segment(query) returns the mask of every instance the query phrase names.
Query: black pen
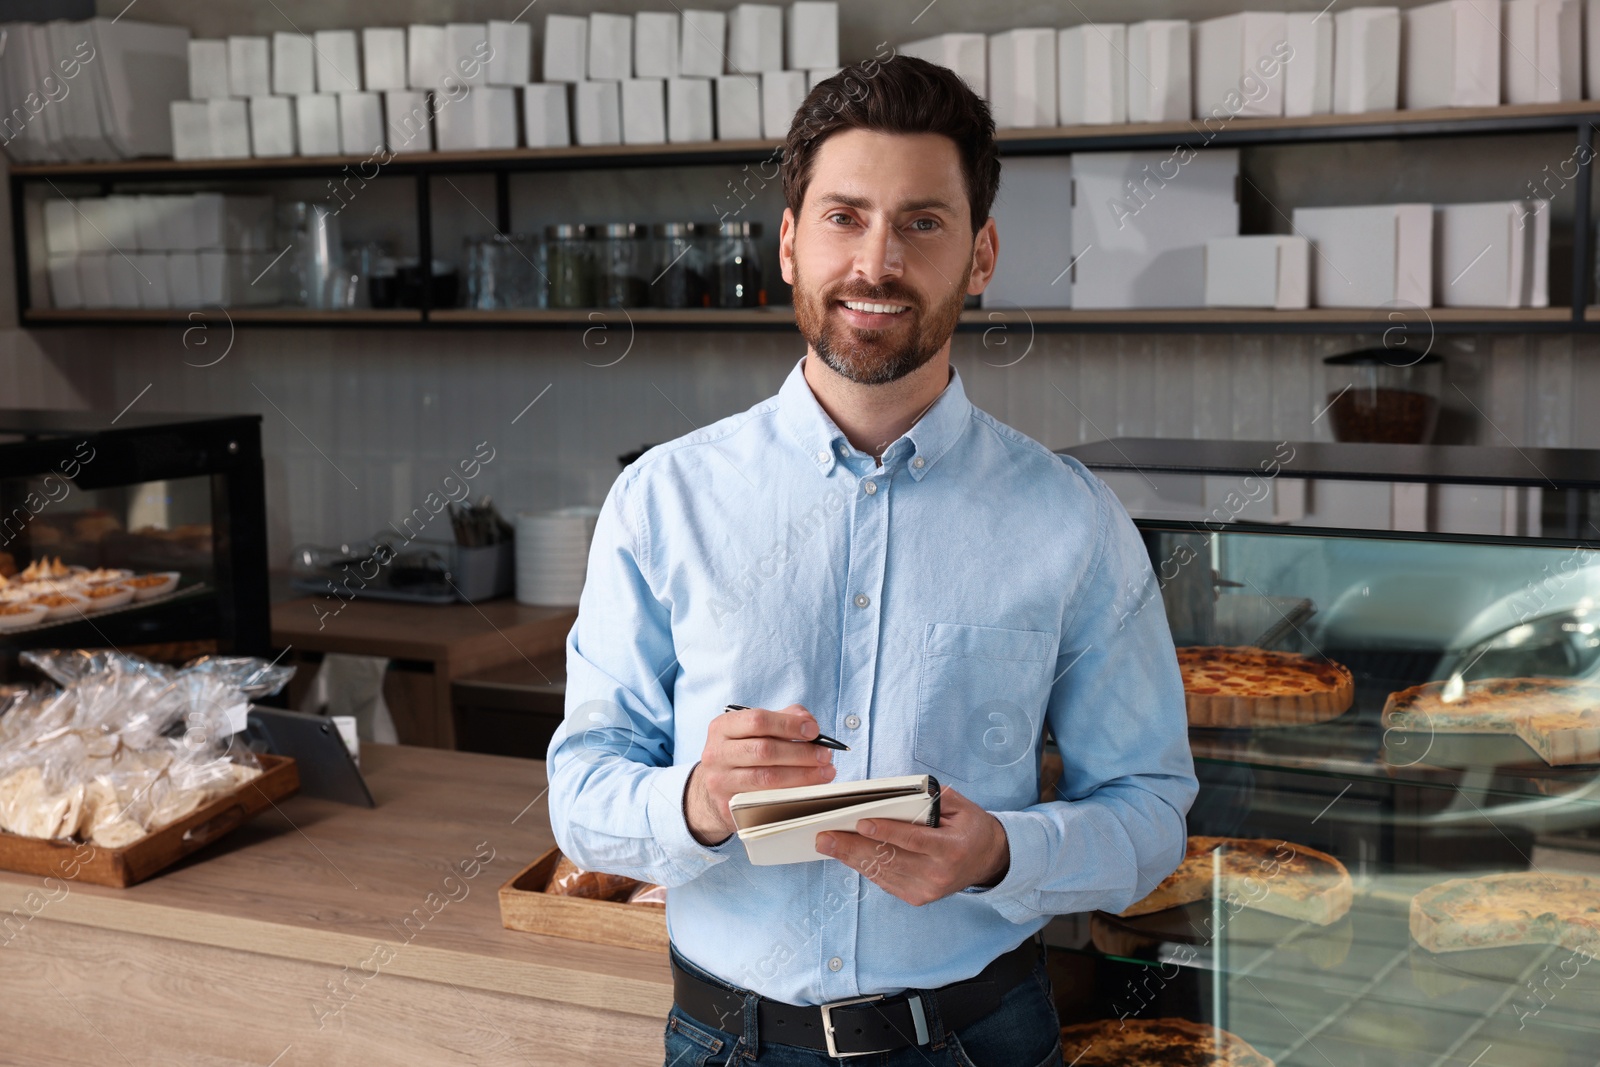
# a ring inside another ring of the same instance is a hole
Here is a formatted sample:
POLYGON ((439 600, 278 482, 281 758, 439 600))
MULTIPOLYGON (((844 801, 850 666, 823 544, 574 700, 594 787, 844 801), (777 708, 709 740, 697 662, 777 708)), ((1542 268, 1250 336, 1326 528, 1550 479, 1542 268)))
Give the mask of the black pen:
MULTIPOLYGON (((806 742, 839 751, 850 751, 849 746, 835 739, 819 733, 818 737, 806 742)), ((724 707, 724 712, 740 710, 749 710, 748 706, 729 704, 724 707)))

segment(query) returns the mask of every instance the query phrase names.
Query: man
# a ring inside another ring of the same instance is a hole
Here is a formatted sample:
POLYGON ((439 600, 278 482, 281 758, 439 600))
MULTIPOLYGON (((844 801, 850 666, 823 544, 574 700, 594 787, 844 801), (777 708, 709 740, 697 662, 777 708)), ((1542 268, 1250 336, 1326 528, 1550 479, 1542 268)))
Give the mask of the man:
POLYGON ((990 212, 1000 172, 989 109, 952 71, 902 56, 822 82, 798 111, 785 148, 781 264, 808 349, 774 398, 646 453, 614 483, 597 524, 578 619, 568 639, 567 720, 549 748, 550 809, 557 842, 576 864, 667 885, 676 1002, 666 1026, 667 1064, 825 1064, 834 1052, 883 1052, 870 1063, 1026 1067, 1060 1063, 1059 1028, 1036 934, 1052 914, 1127 907, 1174 869, 1185 851, 1185 814, 1196 792, 1176 658, 1142 541, 1110 491, 1083 468, 972 407, 948 359, 964 296, 984 291, 1000 247, 990 212), (938 828, 872 819, 816 839, 823 862, 753 867, 735 835, 727 799, 739 791, 909 774, 934 773, 944 786, 938 828), (1044 726, 1050 726, 1065 766, 1054 800, 1038 802, 1044 726), (847 752, 801 743, 820 731, 849 745, 847 752))

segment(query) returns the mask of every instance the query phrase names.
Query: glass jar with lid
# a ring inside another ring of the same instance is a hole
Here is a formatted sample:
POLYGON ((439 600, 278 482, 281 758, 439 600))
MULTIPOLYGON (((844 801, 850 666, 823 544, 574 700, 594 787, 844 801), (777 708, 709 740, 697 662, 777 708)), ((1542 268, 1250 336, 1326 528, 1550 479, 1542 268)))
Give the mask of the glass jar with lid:
POLYGON ((613 223, 605 226, 599 258, 596 291, 597 305, 604 307, 636 308, 647 305, 650 278, 648 230, 645 225, 633 223, 613 223))
POLYGON ((711 265, 711 300, 714 306, 727 308, 765 305, 761 266, 756 242, 762 235, 762 225, 758 222, 722 222, 718 229, 711 265))
POLYGON ((707 271, 707 233, 714 228, 710 223, 657 223, 653 228, 653 247, 654 259, 649 292, 652 306, 666 308, 702 308, 709 302, 707 271))
POLYGON ((545 227, 544 268, 548 286, 547 306, 553 310, 596 307, 594 236, 593 227, 585 224, 558 224, 545 227))
POLYGON ((1379 347, 1359 350, 1325 358, 1328 411, 1335 441, 1423 445, 1431 440, 1438 418, 1442 376, 1441 357, 1432 353, 1419 354, 1379 347))

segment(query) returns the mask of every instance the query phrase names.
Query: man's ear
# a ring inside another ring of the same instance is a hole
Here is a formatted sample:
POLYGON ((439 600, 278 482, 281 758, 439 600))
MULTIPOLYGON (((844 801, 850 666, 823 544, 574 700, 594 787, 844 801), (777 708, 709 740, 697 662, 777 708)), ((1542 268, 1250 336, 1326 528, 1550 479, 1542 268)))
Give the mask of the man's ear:
POLYGON ((794 270, 793 266, 795 231, 795 218, 793 212, 786 207, 783 214, 779 237, 779 259, 782 278, 789 286, 794 286, 794 270))
POLYGON ((982 293, 992 279, 998 256, 998 240, 997 229, 992 215, 980 228, 974 240, 973 257, 973 265, 966 290, 968 295, 977 295, 982 293))

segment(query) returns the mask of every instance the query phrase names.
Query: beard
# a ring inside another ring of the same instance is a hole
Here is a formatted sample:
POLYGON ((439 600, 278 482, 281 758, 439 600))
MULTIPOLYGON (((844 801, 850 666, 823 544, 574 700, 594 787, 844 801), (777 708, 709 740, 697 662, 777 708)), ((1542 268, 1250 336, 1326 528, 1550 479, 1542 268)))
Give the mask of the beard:
POLYGON ((793 295, 797 326, 804 339, 825 365, 850 381, 873 386, 897 381, 922 367, 938 353, 950 339, 959 320, 972 267, 970 256, 958 284, 950 294, 929 299, 897 283, 869 285, 854 278, 819 293, 807 286, 796 263, 793 295), (884 329, 861 329, 844 322, 835 309, 842 299, 907 305, 892 325, 884 329))

